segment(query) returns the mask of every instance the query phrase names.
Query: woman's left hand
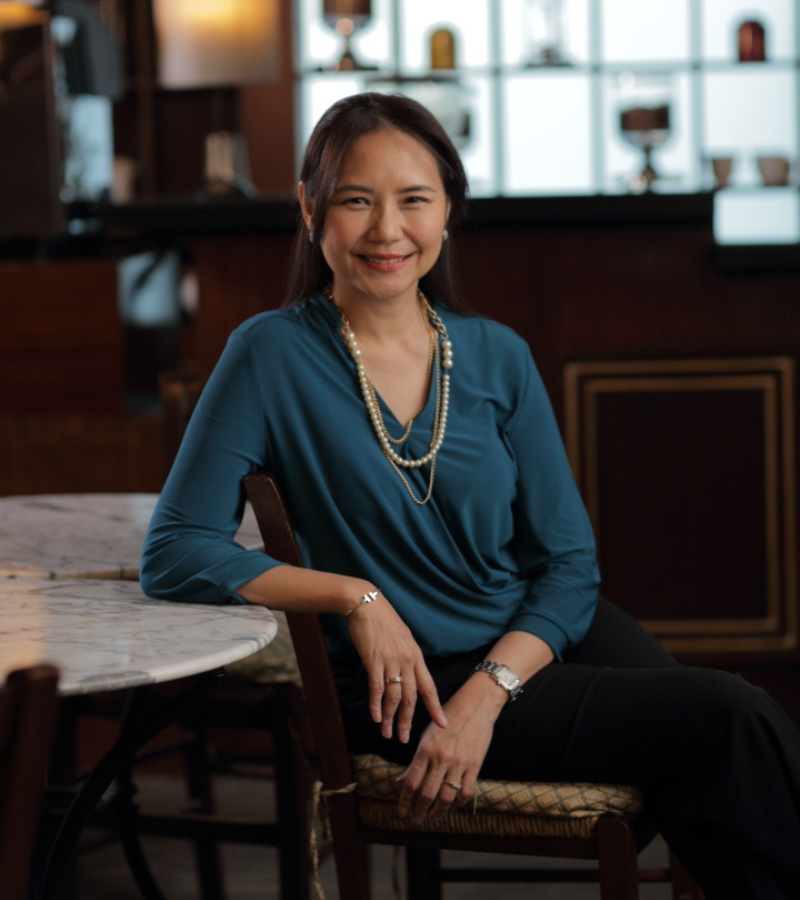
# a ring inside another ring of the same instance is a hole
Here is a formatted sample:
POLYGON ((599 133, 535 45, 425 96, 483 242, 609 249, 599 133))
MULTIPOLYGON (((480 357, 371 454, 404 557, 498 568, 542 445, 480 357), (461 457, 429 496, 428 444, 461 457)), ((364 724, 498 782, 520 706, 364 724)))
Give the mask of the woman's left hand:
POLYGON ((409 815, 416 825, 427 815, 440 816, 467 803, 473 794, 478 775, 489 747, 495 722, 507 700, 507 695, 488 679, 471 678, 444 706, 448 723, 445 727, 432 723, 425 730, 413 759, 408 768, 400 777, 402 788, 398 808, 399 816, 409 815))

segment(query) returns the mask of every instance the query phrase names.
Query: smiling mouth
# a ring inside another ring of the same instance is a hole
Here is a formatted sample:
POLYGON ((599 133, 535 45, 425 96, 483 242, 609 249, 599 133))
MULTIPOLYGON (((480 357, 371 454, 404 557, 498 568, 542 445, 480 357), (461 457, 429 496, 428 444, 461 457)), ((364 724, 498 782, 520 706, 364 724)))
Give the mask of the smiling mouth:
POLYGON ((384 255, 371 255, 359 254, 359 257, 368 263, 375 266, 392 267, 402 263, 409 259, 414 254, 388 256, 384 255))

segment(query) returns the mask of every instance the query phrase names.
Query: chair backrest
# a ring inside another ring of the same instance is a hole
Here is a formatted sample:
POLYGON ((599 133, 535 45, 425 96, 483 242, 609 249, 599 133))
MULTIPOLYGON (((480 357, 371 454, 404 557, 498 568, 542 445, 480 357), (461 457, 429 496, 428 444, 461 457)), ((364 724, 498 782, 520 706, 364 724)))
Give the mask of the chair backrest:
MULTIPOLYGON (((286 616, 302 680, 306 709, 313 733, 321 778, 326 790, 334 793, 353 783, 353 769, 337 693, 319 615, 287 612, 286 616)), ((244 486, 259 525, 266 553, 290 565, 302 566, 302 560, 283 499, 274 477, 265 471, 244 477, 244 486)), ((366 859, 366 846, 359 819, 356 794, 348 790, 327 806, 337 859, 337 872, 342 886, 339 858, 366 859)), ((350 877, 354 897, 370 897, 367 867, 353 865, 350 877)))
POLYGON ((41 811, 48 759, 56 722, 58 672, 53 666, 40 665, 11 672, 0 692, 0 892, 5 900, 25 900, 28 894, 34 843, 41 811))
MULTIPOLYGON (((352 781, 352 768, 334 680, 319 617, 313 614, 287 612, 286 616, 302 678, 308 711, 317 745, 326 751, 320 754, 320 766, 326 787, 336 790, 352 781)), ((290 565, 303 566, 302 560, 284 502, 276 481, 270 473, 260 472, 244 477, 245 488, 259 526, 266 553, 290 565)))

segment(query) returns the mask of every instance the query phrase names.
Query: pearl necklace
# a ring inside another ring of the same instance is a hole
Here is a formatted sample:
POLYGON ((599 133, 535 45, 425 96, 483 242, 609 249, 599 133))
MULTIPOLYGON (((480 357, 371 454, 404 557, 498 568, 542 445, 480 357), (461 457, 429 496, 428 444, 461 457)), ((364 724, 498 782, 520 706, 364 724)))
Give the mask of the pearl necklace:
POLYGON ((425 505, 432 495, 435 472, 436 459, 444 440, 449 409, 450 387, 449 371, 453 366, 453 349, 445 324, 431 306, 420 290, 418 294, 423 311, 428 317, 432 334, 432 365, 428 369, 435 379, 436 399, 433 430, 428 452, 418 459, 407 459, 401 456, 393 449, 392 444, 402 444, 410 434, 413 422, 425 406, 412 418, 406 427, 404 435, 399 439, 391 438, 383 418, 377 394, 361 358, 361 352, 356 337, 344 312, 334 301, 331 288, 327 287, 324 293, 337 309, 341 318, 342 325, 340 333, 355 363, 363 399, 378 441, 384 454, 401 479, 415 503, 425 505), (431 465, 427 492, 423 499, 418 499, 402 469, 419 468, 427 464, 431 465))

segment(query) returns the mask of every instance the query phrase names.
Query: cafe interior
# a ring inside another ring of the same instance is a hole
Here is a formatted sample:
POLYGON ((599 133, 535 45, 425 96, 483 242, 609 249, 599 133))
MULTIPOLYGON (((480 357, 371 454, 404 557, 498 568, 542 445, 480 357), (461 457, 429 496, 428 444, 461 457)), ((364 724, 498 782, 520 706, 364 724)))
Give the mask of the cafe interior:
MULTIPOLYGON (((301 153, 317 119, 338 99, 364 91, 399 92, 417 99, 436 115, 461 154, 470 182, 470 212, 452 236, 466 298, 474 310, 512 327, 532 347, 595 533, 605 592, 685 663, 732 670, 770 692, 799 724, 797 366, 800 352, 800 7, 796 0, 103 0, 0 0, 0 598, 11 629, 0 638, 4 686, 0 695, 0 886, 6 900, 330 898, 407 898, 471 900, 493 885, 496 898, 703 898, 661 839, 645 833, 634 795, 590 801, 608 806, 520 814, 490 809, 476 833, 410 834, 401 819, 383 820, 391 771, 357 783, 325 694, 312 698, 309 683, 326 682, 306 627, 261 609, 212 609, 217 642, 182 655, 186 628, 209 629, 208 619, 188 624, 169 602, 145 600, 136 580, 144 531, 198 397, 234 329, 251 316, 281 305, 299 218, 296 188, 301 153), (497 820, 529 820, 510 838, 497 820), (106 629, 81 631, 91 609, 106 629), (535 869, 545 881, 520 887, 535 869)), ((268 473, 255 477, 238 541, 290 561, 298 553, 268 473)))

